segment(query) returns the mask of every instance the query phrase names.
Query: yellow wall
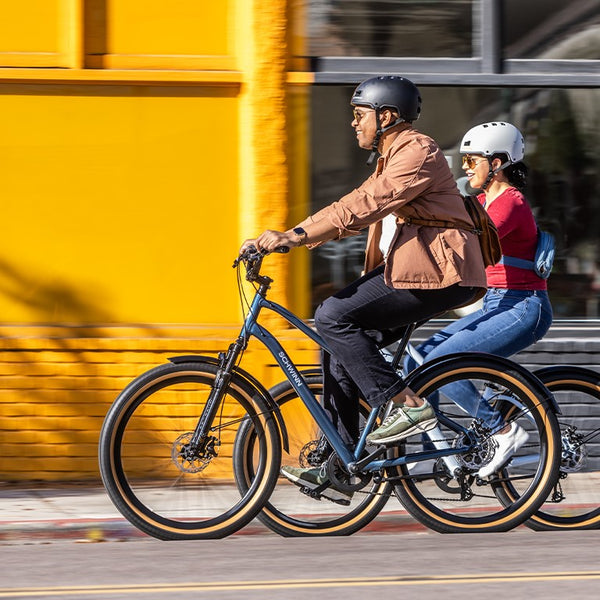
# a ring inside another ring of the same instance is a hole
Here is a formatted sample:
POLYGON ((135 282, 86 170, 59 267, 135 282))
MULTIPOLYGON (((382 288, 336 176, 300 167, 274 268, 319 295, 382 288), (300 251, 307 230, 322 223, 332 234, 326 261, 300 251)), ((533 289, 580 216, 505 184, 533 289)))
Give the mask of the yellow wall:
MULTIPOLYGON (((0 2, 0 172, 3 184, 0 234, 0 475, 4 480, 97 478, 96 441, 102 417, 119 390, 133 377, 175 353, 216 353, 230 342, 241 317, 231 263, 242 240, 264 229, 291 226, 306 214, 306 136, 300 136, 307 111, 306 87, 289 85, 287 0, 222 0, 208 4, 188 0, 39 0, 25 3, 0 2)), ((276 281, 272 297, 307 316, 307 258, 273 257, 267 264, 276 281)), ((263 375, 268 385, 282 377, 264 370, 266 358, 260 350, 251 349, 244 366, 263 375)), ((286 345, 294 356, 315 355, 296 335, 286 345)))
POLYGON ((238 238, 237 219, 238 172, 239 127, 235 116, 239 102, 235 88, 127 86, 1 84, 0 91, 2 198, 3 215, 0 239, 0 315, 4 322, 228 322, 235 316, 238 306, 230 270, 238 238), (209 303, 207 279, 215 273, 222 299, 217 303, 209 303), (225 139, 233 151, 222 154, 205 141, 225 139), (218 115, 234 115, 229 119, 214 118, 218 115))
MULTIPOLYGON (((186 325, 178 327, 147 327, 124 326, 108 328, 41 326, 31 326, 27 328, 2 327, 0 334, 0 475, 3 481, 55 481, 94 480, 98 479, 97 460, 98 434, 104 417, 111 403, 128 382, 141 373, 166 361, 169 356, 193 354, 213 355, 224 348, 225 342, 233 338, 234 330, 226 331, 220 327, 186 325)), ((281 371, 271 366, 274 362, 257 343, 252 343, 245 355, 241 367, 248 369, 268 387, 282 380, 281 371)), ((317 358, 312 344, 292 333, 283 334, 281 342, 299 364, 308 365, 316 362, 317 358)))

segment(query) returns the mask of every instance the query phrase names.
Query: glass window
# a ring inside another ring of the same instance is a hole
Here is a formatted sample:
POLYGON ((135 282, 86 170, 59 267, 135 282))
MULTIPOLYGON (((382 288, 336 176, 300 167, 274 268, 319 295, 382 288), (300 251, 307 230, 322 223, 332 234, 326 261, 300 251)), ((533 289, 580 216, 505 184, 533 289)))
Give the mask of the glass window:
POLYGON ((587 0, 529 0, 525 3, 521 0, 503 0, 503 50, 505 58, 554 59, 600 59, 600 3, 587 0))
POLYGON ((306 48, 309 56, 340 56, 405 57, 409 56, 470 58, 472 54, 472 0, 296 0, 296 9, 306 13, 308 26, 306 48))
MULTIPOLYGON (((457 179, 462 175, 458 150, 462 135, 472 126, 489 120, 507 120, 520 128, 526 139, 525 162, 529 169, 527 196, 541 227, 554 233, 557 240, 557 256, 553 273, 549 281, 549 290, 556 318, 600 316, 600 239, 600 109, 600 89, 512 89, 421 86, 424 113, 414 126, 436 139, 446 154, 457 179)), ((354 86, 312 86, 312 192, 313 212, 347 193, 362 182, 373 170, 365 164, 369 153, 357 147, 351 124, 352 117, 349 102, 354 86)), ((327 243, 312 253, 313 269, 313 305, 358 276, 362 269, 365 237, 327 243)))

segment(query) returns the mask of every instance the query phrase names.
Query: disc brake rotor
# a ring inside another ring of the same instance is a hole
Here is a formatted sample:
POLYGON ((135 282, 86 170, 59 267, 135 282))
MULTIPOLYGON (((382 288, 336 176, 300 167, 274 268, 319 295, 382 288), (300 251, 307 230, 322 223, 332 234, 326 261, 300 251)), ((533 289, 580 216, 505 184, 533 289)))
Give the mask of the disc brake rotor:
POLYGON ((309 468, 319 466, 326 460, 331 453, 331 450, 326 440, 321 439, 319 440, 313 440, 304 445, 300 450, 298 459, 300 467, 305 468, 309 468))
POLYGON ((204 445, 204 450, 200 453, 196 450, 192 450, 190 442, 193 436, 192 431, 181 435, 174 441, 171 454, 172 461, 180 471, 187 473, 196 473, 205 469, 213 458, 217 456, 217 449, 220 444, 219 440, 212 436, 207 439, 204 445))

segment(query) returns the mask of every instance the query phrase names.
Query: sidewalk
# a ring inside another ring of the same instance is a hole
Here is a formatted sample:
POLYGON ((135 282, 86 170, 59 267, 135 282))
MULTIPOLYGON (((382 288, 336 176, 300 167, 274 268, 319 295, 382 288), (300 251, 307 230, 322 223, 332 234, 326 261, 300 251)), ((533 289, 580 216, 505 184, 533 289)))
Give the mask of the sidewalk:
POLYGON ((10 541, 36 541, 62 539, 71 539, 83 541, 123 540, 144 535, 127 522, 111 503, 103 488, 74 485, 53 486, 41 485, 22 486, 6 485, 0 487, 0 543, 10 541))
MULTIPOLYGON (((24 485, 20 486, 0 484, 0 544, 15 542, 39 542, 65 539, 83 542, 122 541, 147 536, 132 526, 115 508, 102 487, 92 487, 81 485, 48 486, 24 485)), ((413 519, 392 499, 388 506, 388 510, 379 515, 372 523, 356 535, 372 533, 395 533, 403 531, 427 531, 413 519)), ((255 520, 234 535, 277 535, 255 520)))

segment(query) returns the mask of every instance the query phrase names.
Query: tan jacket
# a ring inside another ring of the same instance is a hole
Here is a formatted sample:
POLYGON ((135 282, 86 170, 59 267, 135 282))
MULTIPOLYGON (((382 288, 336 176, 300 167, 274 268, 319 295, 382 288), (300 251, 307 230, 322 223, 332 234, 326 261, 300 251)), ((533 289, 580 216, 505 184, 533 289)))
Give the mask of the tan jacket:
MULTIPOLYGON (((384 262, 379 246, 382 226, 381 219, 393 212, 398 218, 398 229, 389 250, 384 271, 386 284, 395 288, 440 289, 458 283, 463 286, 486 288, 486 276, 477 235, 461 229, 422 226, 406 223, 405 219, 435 220, 470 225, 470 220, 447 162, 434 140, 407 125, 392 142, 385 154, 379 158, 375 172, 360 187, 306 219, 301 225, 310 234, 310 224, 325 219, 331 224, 331 240, 359 234, 364 228, 369 227, 365 261, 365 273, 384 262)), ((317 247, 321 243, 308 246, 317 247)))

